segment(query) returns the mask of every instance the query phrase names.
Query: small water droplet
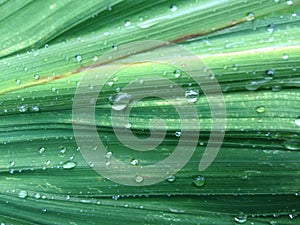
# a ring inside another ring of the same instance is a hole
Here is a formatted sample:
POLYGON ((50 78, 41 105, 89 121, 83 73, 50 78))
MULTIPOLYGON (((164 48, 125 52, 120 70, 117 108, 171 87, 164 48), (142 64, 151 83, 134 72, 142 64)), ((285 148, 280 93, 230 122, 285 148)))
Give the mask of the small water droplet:
POLYGON ((298 215, 298 214, 294 212, 294 213, 289 214, 289 218, 291 219, 295 219, 298 215))
POLYGON ((61 147, 60 149, 60 153, 63 154, 65 154, 67 150, 66 147, 61 147))
POLYGON ((269 32, 273 32, 275 27, 276 26, 272 23, 268 25, 267 28, 268 33, 269 32))
POLYGON ((63 169, 70 169, 75 168, 77 164, 75 162, 71 161, 68 161, 63 164, 63 169))
POLYGON ((125 128, 129 129, 133 126, 132 125, 131 123, 127 123, 126 125, 125 123, 125 128))
POLYGON ((126 19, 124 26, 128 27, 129 26, 131 25, 131 21, 127 20, 126 19))
POLYGON ((238 223, 242 224, 247 222, 247 215, 245 215, 242 213, 240 214, 234 218, 234 221, 238 223))
POLYGON ((35 80, 37 80, 41 77, 37 74, 35 74, 34 77, 35 80))
POLYGON ((259 113, 264 113, 266 110, 264 106, 259 106, 255 108, 256 112, 259 113))
POLYGON ((249 12, 245 18, 247 21, 251 21, 255 19, 255 14, 251 12, 249 12))
POLYGON ((172 12, 176 12, 178 8, 177 7, 175 4, 172 4, 170 7, 170 8, 172 12))
POLYGON ((175 72, 173 72, 176 78, 179 78, 181 75, 181 70, 177 69, 175 70, 173 71, 175 72))
POLYGON ((289 5, 293 5, 293 1, 292 0, 288 0, 285 2, 289 5))
POLYGON ((185 92, 185 96, 189 102, 193 103, 197 102, 197 101, 199 97, 199 91, 190 90, 185 92))
POLYGON ((132 159, 130 163, 132 165, 138 165, 139 161, 136 159, 132 159))
POLYGON ((299 117, 295 119, 295 125, 300 126, 300 117, 299 117))
POLYGON ((44 213, 48 212, 47 211, 47 209, 45 208, 41 211, 44 213))
POLYGON ((20 85, 21 84, 21 80, 20 79, 16 79, 15 83, 16 81, 16 84, 20 85))
POLYGON ((181 133, 182 132, 179 131, 175 132, 175 136, 178 137, 182 136, 181 135, 181 133))
POLYGON ((144 178, 140 175, 138 175, 135 177, 135 181, 138 183, 139 183, 143 182, 144 178))
POLYGON ((82 56, 80 55, 75 55, 75 58, 77 62, 81 62, 82 60, 82 56))
POLYGON ((176 177, 172 175, 168 177, 167 180, 169 182, 174 182, 176 178, 174 178, 176 177))
POLYGON ((117 50, 118 46, 118 44, 113 44, 112 47, 114 50, 117 50))
POLYGON ((277 92, 281 91, 282 89, 282 87, 278 85, 276 85, 272 87, 272 91, 277 92))
POLYGON ((41 154, 45 152, 45 148, 44 147, 40 147, 39 149, 39 153, 41 153, 41 154))
POLYGON ((32 106, 31 109, 31 111, 36 112, 40 111, 39 110, 39 107, 37 106, 32 106))
POLYGON ((40 199, 41 197, 42 196, 38 193, 37 193, 33 196, 37 199, 40 199))
POLYGON ((107 152, 105 156, 105 158, 109 159, 110 158, 111 158, 113 153, 111 152, 107 152))
POLYGON ((284 54, 282 57, 282 59, 286 60, 290 57, 286 54, 284 54))
POLYGON ((195 186, 200 187, 204 186, 205 182, 205 178, 202 176, 198 176, 194 178, 193 183, 195 186))
POLYGON ((246 84, 245 88, 250 91, 253 91, 258 89, 267 81, 251 81, 250 83, 246 84))
POLYGON ((28 106, 26 105, 20 105, 22 106, 18 106, 18 111, 21 112, 26 112, 28 110, 28 106))
POLYGON ((98 61, 98 56, 93 56, 93 61, 96 61, 94 62, 98 61))
POLYGON ((113 196, 112 197, 113 200, 118 200, 120 196, 119 195, 115 195, 113 196))
POLYGON ((10 166, 14 166, 15 165, 15 161, 11 161, 10 164, 10 166))
POLYGON ((28 195, 27 191, 23 190, 22 190, 18 193, 18 197, 21 198, 25 199, 28 195))
POLYGON ((118 94, 112 97, 112 95, 109 99, 112 104, 113 102, 112 106, 112 109, 117 111, 124 110, 128 105, 132 98, 132 96, 126 93, 118 93, 118 94))

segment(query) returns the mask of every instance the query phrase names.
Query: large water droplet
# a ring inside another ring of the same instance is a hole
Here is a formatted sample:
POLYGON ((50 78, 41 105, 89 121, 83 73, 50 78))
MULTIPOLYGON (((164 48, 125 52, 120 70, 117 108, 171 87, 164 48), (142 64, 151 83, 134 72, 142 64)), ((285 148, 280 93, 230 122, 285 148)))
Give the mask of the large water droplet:
POLYGON ((77 163, 72 161, 68 161, 63 164, 63 169, 70 169, 75 168, 77 164, 75 164, 77 163))
POLYGON ((300 117, 299 117, 295 119, 295 125, 300 126, 300 117))
POLYGON ((138 175, 135 177, 135 181, 138 183, 139 183, 143 182, 144 178, 142 177, 144 176, 138 175))
POLYGON ((127 20, 126 20, 124 25, 127 27, 131 25, 131 21, 127 20))
POLYGON ((284 54, 282 57, 282 59, 286 60, 290 57, 286 54, 284 54))
POLYGON ((175 136, 178 137, 182 136, 181 135, 181 133, 182 132, 179 131, 175 132, 175 136))
POLYGON ((293 5, 293 1, 292 0, 288 0, 285 2, 289 5, 293 5))
POLYGON ((39 110, 39 107, 37 106, 32 106, 31 109, 31 111, 36 112, 40 111, 39 110))
POLYGON ((18 194, 19 199, 20 198, 24 198, 23 199, 27 197, 28 195, 27 191, 23 190, 21 190, 18 194))
POLYGON ((20 105, 22 106, 18 106, 18 111, 21 112, 26 112, 28 110, 28 106, 26 105, 20 105))
POLYGON ((245 215, 241 213, 242 214, 240 214, 234 218, 235 222, 242 224, 247 222, 247 215, 245 215))
POLYGON ((139 161, 136 159, 132 159, 130 163, 132 165, 138 165, 139 161))
POLYGON ((194 178, 193 183, 195 186, 200 187, 204 186, 205 182, 205 178, 202 176, 198 176, 194 178))
POLYGON ((264 113, 266 110, 264 106, 259 106, 255 108, 256 112, 259 113, 264 113))
POLYGON ((169 182, 174 182, 176 178, 174 178, 176 177, 172 175, 168 177, 167 180, 169 182))
POLYGON ((197 101, 199 97, 199 91, 189 90, 185 92, 185 96, 189 102, 193 103, 197 102, 197 101))
POLYGON ((40 147, 39 149, 39 153, 41 153, 41 154, 45 152, 45 148, 44 147, 40 147))
POLYGON ((119 93, 113 97, 109 97, 111 98, 109 99, 112 104, 112 109, 117 111, 124 110, 128 105, 132 98, 132 96, 126 93, 119 93))
POLYGON ((251 12, 249 12, 245 18, 247 21, 251 21, 255 19, 255 14, 251 12))
POLYGON ((75 55, 75 58, 77 62, 81 62, 82 60, 82 56, 80 55, 75 55))
POLYGON ((170 7, 170 8, 172 12, 176 12, 178 8, 177 7, 175 4, 172 4, 170 7))
POLYGON ((300 142, 297 140, 285 140, 283 143, 284 147, 289 150, 296 151, 300 150, 300 142))

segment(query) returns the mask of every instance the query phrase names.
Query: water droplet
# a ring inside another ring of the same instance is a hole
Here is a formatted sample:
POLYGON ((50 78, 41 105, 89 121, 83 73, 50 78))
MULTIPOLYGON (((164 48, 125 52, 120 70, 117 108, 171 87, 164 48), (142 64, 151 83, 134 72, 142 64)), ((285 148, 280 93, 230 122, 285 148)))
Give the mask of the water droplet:
POLYGON ((174 177, 176 176, 171 175, 173 176, 169 176, 167 179, 168 182, 174 182, 176 178, 174 177))
POLYGON ((117 111, 124 110, 128 105, 132 98, 131 95, 130 95, 126 93, 119 93, 113 97, 110 97, 109 101, 113 103, 112 108, 112 109, 117 111))
POLYGON ((132 165, 138 165, 139 161, 136 159, 132 159, 130 163, 132 165))
POLYGON ((282 57, 282 59, 286 60, 290 57, 286 54, 284 54, 282 57))
POLYGON ((37 199, 40 199, 41 197, 42 196, 38 193, 37 193, 33 196, 37 199))
POLYGON ((289 150, 296 151, 300 150, 300 142, 297 140, 285 140, 283 143, 284 147, 289 150))
POLYGON ((20 198, 24 198, 23 199, 27 197, 28 195, 27 191, 23 190, 21 190, 18 194, 19 199, 20 198))
POLYGON ((37 74, 35 74, 34 77, 35 80, 37 80, 41 77, 37 74))
POLYGON ((194 178, 193 183, 195 186, 200 187, 204 186, 205 182, 205 178, 202 176, 196 176, 198 177, 194 178))
POLYGON ((118 46, 118 44, 113 44, 112 47, 114 50, 117 50, 118 46))
POLYGON ((32 106, 31 109, 31 111, 36 112, 40 111, 39 110, 39 107, 37 106, 32 106))
POLYGON ((74 162, 72 161, 68 161, 63 164, 63 169, 71 169, 75 167, 76 167, 77 164, 74 162))
POLYGON ((259 106, 255 108, 256 112, 259 113, 264 113, 266 110, 264 106, 259 106))
POLYGON ((282 89, 282 87, 278 85, 276 85, 272 87, 272 91, 277 92, 281 91, 282 89))
POLYGON ((126 125, 125 123, 125 128, 129 129, 133 126, 132 125, 131 123, 127 123, 126 125))
POLYGON ((75 55, 75 58, 77 62, 81 62, 82 60, 82 56, 80 55, 75 55))
POLYGON ((63 154, 65 154, 67 150, 65 147, 61 147, 60 149, 60 153, 63 154))
POLYGON ((21 84, 21 80, 20 79, 16 79, 15 83, 16 81, 16 84, 20 85, 18 84, 21 84))
POLYGON ((300 117, 299 117, 295 119, 295 125, 300 126, 300 117))
POLYGON ((251 81, 250 83, 246 84, 245 88, 248 90, 253 91, 258 89, 267 81, 251 81))
POLYGON ((98 56, 93 56, 93 61, 96 61, 94 62, 98 61, 98 56))
POLYGON ((111 152, 107 152, 105 156, 105 158, 109 159, 110 158, 111 158, 113 153, 111 152))
POLYGON ((50 45, 46 44, 45 43, 44 48, 48 48, 49 46, 50 45))
POLYGON ((289 218, 291 219, 295 219, 298 215, 298 214, 294 212, 294 213, 289 214, 289 218))
POLYGON ((40 147, 39 149, 39 153, 41 153, 41 154, 45 152, 45 148, 44 147, 40 147))
POLYGON ((189 102, 193 103, 197 102, 197 101, 199 97, 199 91, 196 91, 190 90, 185 92, 185 96, 189 102))
POLYGON ((181 70, 177 69, 175 70, 173 71, 175 72, 173 72, 176 78, 179 78, 181 75, 181 70))
POLYGON ((118 200, 120 196, 118 195, 114 195, 116 196, 112 196, 113 201, 114 200, 118 200))
POLYGON ((181 135, 181 133, 182 132, 179 131, 175 132, 175 136, 178 137, 182 136, 181 135))
POLYGON ((10 166, 14 166, 15 164, 14 160, 13 162, 12 160, 10 163, 10 166))
POLYGON ((242 224, 247 222, 247 215, 245 215, 242 213, 240 214, 234 218, 235 222, 242 224))
POLYGON ((289 5, 293 5, 293 1, 292 0, 288 0, 285 2, 289 5))
POLYGON ((135 177, 135 181, 138 183, 139 183, 143 182, 144 178, 140 175, 138 175, 135 177))
POLYGON ((20 105, 22 106, 18 106, 19 113, 20 112, 26 112, 28 110, 28 106, 26 105, 20 105))
POLYGON ((178 8, 177 7, 175 4, 172 4, 170 7, 170 8, 172 12, 176 12, 178 8))
POLYGON ((270 23, 267 27, 267 31, 269 32, 273 32, 275 27, 275 25, 271 23, 271 25, 270 23))
POLYGON ((251 21, 255 19, 255 14, 251 12, 249 12, 245 18, 247 21, 251 21))
POLYGON ((45 208, 41 211, 44 213, 48 212, 47 211, 47 209, 45 208))
POLYGON ((124 25, 127 27, 131 25, 131 21, 127 20, 126 20, 124 25))

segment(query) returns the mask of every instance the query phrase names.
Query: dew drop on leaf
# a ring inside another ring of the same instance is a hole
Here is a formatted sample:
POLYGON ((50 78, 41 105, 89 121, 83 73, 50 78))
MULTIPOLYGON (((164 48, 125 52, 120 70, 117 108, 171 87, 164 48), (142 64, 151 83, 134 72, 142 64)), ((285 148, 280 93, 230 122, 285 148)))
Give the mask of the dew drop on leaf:
POLYGON ((247 21, 251 21, 255 19, 255 14, 251 12, 249 12, 246 17, 245 17, 247 21))
POLYGON ((182 132, 179 131, 175 132, 175 136, 178 137, 182 136, 181 135, 181 133, 182 132))
POLYGON ((19 199, 20 198, 24 198, 23 199, 27 197, 28 195, 27 191, 23 190, 21 190, 18 194, 19 199))
POLYGON ((135 177, 135 181, 138 183, 139 183, 143 182, 144 178, 140 175, 138 175, 135 177))
POLYGON ((286 60, 290 57, 286 54, 284 54, 282 57, 282 59, 286 60))
POLYGON ((176 12, 178 8, 177 7, 175 4, 172 4, 170 7, 170 8, 172 12, 176 12))
POLYGON ((176 178, 174 178, 176 177, 172 175, 172 176, 167 177, 167 181, 170 182, 174 182, 176 178))
POLYGON ((247 221, 247 215, 245 215, 242 213, 240 214, 234 218, 234 221, 240 224, 246 223, 247 221))
POLYGON ((75 162, 71 161, 68 161, 63 164, 63 169, 70 169, 75 168, 77 164, 75 162))
POLYGON ((299 117, 295 119, 295 125, 300 126, 300 117, 299 117))
POLYGON ((82 56, 80 55, 75 55, 75 58, 77 62, 81 62, 82 60, 82 56))
POLYGON ((118 93, 117 95, 113 96, 112 95, 109 99, 112 104, 112 109, 118 111, 123 110, 127 107, 131 100, 132 99, 131 95, 130 95, 126 93, 118 93))
POLYGON ((264 106, 259 106, 255 108, 256 112, 259 113, 264 113, 266 110, 264 106))
POLYGON ((199 91, 189 90, 185 92, 185 96, 189 102, 193 103, 197 102, 197 101, 199 97, 199 91))
POLYGON ((195 177, 193 181, 193 184, 198 187, 200 187, 204 186, 205 182, 205 178, 204 177, 199 175, 200 176, 195 177))

